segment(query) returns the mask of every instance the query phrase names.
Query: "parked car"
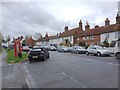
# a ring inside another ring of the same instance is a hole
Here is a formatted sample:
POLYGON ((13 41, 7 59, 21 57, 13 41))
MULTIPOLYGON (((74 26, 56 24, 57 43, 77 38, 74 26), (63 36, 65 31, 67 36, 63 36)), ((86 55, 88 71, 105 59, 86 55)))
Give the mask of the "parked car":
POLYGON ((8 46, 6 45, 2 45, 2 48, 8 48, 8 46))
POLYGON ((65 46, 61 46, 57 48, 57 51, 60 52, 69 52, 70 51, 69 47, 65 46))
POLYGON ((86 49, 81 46, 74 46, 72 50, 71 49, 71 53, 77 53, 75 54, 84 53, 85 54, 86 53, 86 49))
POLYGON ((52 51, 56 51, 58 49, 56 47, 52 46, 48 46, 48 50, 52 51))
POLYGON ((91 45, 87 48, 86 55, 93 54, 99 56, 103 55, 110 56, 110 54, 109 50, 104 49, 102 46, 95 45, 91 45))
POLYGON ((27 46, 23 46, 22 49, 24 52, 27 52, 31 49, 27 46))
POLYGON ((13 45, 9 45, 8 47, 9 49, 13 49, 15 47, 13 45))
POLYGON ((115 56, 119 61, 120 59, 120 38, 119 38, 116 43, 115 46, 115 56))
POLYGON ((43 47, 38 46, 34 46, 31 51, 30 51, 28 55, 29 61, 30 62, 34 61, 35 60, 45 60, 51 56, 48 55, 50 55, 47 49, 43 47))

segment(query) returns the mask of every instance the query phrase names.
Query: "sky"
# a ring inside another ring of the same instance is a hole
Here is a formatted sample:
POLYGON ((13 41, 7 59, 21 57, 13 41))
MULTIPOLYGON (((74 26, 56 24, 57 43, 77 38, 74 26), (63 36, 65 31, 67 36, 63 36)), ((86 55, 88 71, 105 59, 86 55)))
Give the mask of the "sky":
POLYGON ((118 1, 120 0, 110 1, 105 0, 103 1, 97 2, 94 0, 88 1, 90 0, 68 0, 57 0, 59 1, 49 0, 40 1, 38 0, 26 0, 22 1, 18 0, 12 0, 11 2, 7 0, 3 0, 0 4, 0 7, 2 7, 0 10, 1 11, 0 13, 1 17, 0 18, 1 24, 0 29, 4 36, 5 37, 7 37, 9 35, 11 38, 21 36, 21 35, 25 37, 26 35, 30 35, 34 37, 35 37, 35 33, 40 33, 44 36, 47 32, 49 36, 50 35, 56 35, 56 34, 64 31, 64 27, 68 25, 69 29, 75 28, 79 26, 79 21, 82 20, 83 26, 83 30, 87 20, 91 28, 94 28, 95 25, 104 26, 105 23, 104 22, 106 18, 109 18, 111 24, 114 24, 116 15, 118 12, 118 1))

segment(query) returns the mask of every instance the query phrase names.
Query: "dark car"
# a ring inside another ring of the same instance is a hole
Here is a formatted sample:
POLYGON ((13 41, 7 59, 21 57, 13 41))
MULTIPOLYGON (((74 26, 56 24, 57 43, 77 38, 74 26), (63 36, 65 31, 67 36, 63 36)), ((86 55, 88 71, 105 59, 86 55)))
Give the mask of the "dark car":
POLYGON ((9 49, 13 49, 15 47, 13 45, 9 45, 8 47, 9 49))
POLYGON ((31 62, 35 60, 47 60, 45 59, 49 58, 49 53, 47 49, 43 47, 37 46, 39 47, 35 46, 37 47, 33 47, 31 51, 30 49, 29 55, 28 53, 29 62, 31 62))

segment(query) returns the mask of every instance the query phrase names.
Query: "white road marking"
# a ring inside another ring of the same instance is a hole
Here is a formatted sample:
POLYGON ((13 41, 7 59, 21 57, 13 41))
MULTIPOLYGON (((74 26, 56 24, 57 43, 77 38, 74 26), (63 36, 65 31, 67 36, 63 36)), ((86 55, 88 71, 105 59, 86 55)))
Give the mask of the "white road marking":
POLYGON ((25 77, 26 82, 29 88, 35 88, 35 82, 27 69, 27 67, 23 65, 22 69, 23 67, 23 70, 25 77))
MULTIPOLYGON (((81 85, 81 83, 68 75, 63 72, 60 72, 65 76, 66 76, 73 81, 78 84, 79 82, 81 85)), ((84 83, 83 85, 82 83, 83 88, 87 88, 87 87, 84 83)))
POLYGON ((95 60, 89 59, 85 59, 89 61, 93 61, 95 60))
POLYGON ((62 73, 65 77, 66 74, 63 72, 62 73))
POLYGON ((107 63, 109 64, 118 66, 118 64, 111 63, 107 63))

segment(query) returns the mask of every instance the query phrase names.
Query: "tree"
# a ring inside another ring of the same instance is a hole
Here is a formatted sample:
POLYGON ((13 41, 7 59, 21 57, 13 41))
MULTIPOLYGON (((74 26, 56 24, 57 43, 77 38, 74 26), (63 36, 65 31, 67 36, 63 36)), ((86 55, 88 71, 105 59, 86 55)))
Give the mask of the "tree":
POLYGON ((109 47, 108 39, 106 37, 105 40, 103 42, 103 46, 105 47, 109 47))
POLYGON ((81 42, 83 41, 79 42, 79 46, 85 46, 85 42, 81 42))
POLYGON ((33 39, 37 41, 40 37, 41 39, 42 34, 41 36, 41 33, 35 33, 33 37, 33 39))
POLYGON ((110 47, 114 47, 116 43, 116 41, 115 40, 111 41, 110 46, 110 47))

